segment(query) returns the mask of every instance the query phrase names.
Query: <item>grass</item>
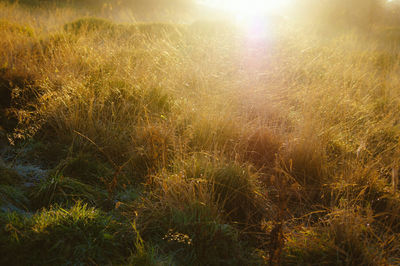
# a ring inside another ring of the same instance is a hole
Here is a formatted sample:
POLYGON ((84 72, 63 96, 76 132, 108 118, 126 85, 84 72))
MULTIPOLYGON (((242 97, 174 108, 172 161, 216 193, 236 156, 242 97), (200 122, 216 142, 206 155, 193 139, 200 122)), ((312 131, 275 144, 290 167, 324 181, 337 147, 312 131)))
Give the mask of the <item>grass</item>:
POLYGON ((265 198, 262 194, 263 192, 258 181, 258 177, 248 165, 243 165, 227 162, 211 161, 208 157, 197 155, 183 163, 184 165, 184 177, 190 180, 199 180, 199 182, 206 182, 209 190, 211 191, 211 196, 214 202, 219 205, 224 212, 228 219, 235 223, 247 226, 260 223, 263 217, 267 216, 267 206, 265 206, 265 198))
POLYGON ((20 184, 23 180, 22 178, 16 171, 9 168, 1 165, 0 168, 0 172, 1 184, 6 185, 11 185, 20 184))
POLYGON ((83 183, 77 180, 60 175, 50 176, 35 187, 31 197, 31 202, 38 210, 44 207, 48 207, 54 204, 62 204, 68 206, 79 200, 91 205, 95 207, 96 201, 100 207, 101 205, 100 201, 105 201, 107 197, 106 191, 97 190, 93 187, 83 183))
POLYGON ((0 142, 18 153, 15 158, 0 166, 0 243, 6 247, 0 250, 0 264, 30 264, 237 265, 395 265, 400 262, 399 193, 398 181, 400 101, 399 52, 396 28, 383 24, 368 28, 347 30, 322 23, 319 28, 283 24, 271 29, 267 40, 256 39, 239 26, 225 21, 199 21, 187 24, 154 22, 121 23, 95 8, 84 15, 72 5, 36 6, 35 1, 12 5, 2 0, 0 7, 0 142), (12 168, 21 161, 33 163, 47 168, 49 174, 25 187, 26 177, 21 177, 12 168))
POLYGON ((132 244, 135 237, 133 230, 126 230, 124 235, 120 223, 94 208, 90 208, 78 202, 76 205, 68 209, 54 207, 50 209, 41 211, 30 217, 21 216, 15 213, 9 214, 2 229, 2 241, 7 241, 8 245, 2 251, 2 263, 24 264, 29 263, 65 264, 72 263, 91 263, 94 261, 101 263, 110 263, 113 259, 118 261, 118 259, 123 258, 124 254, 129 254, 129 250, 133 248, 132 244))
POLYGON ((161 249, 171 255, 175 263, 183 264, 187 263, 199 265, 213 265, 230 264, 239 265, 261 260, 251 254, 247 247, 243 247, 243 243, 239 239, 239 231, 231 225, 224 222, 223 216, 218 213, 218 203, 214 201, 210 187, 205 180, 189 180, 183 181, 179 175, 172 175, 167 177, 156 179, 157 185, 154 189, 154 196, 143 199, 139 204, 137 220, 140 225, 139 230, 143 231, 144 236, 159 244, 161 249))

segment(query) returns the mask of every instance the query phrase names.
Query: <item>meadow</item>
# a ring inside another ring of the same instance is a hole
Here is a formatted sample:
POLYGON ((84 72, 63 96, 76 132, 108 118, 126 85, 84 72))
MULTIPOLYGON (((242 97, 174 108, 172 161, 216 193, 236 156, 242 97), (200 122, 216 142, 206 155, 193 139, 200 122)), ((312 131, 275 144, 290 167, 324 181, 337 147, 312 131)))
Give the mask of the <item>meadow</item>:
POLYGON ((67 6, 42 7, 1 1, 0 9, 0 265, 388 265, 400 265, 400 196, 398 180, 400 152, 400 28, 375 25, 367 29, 353 28, 313 27, 285 22, 274 24, 263 39, 250 34, 238 25, 229 21, 161 22, 128 22, 115 19, 112 7, 103 5, 95 11, 67 6), (27 164, 42 169, 32 174, 20 170, 27 164))

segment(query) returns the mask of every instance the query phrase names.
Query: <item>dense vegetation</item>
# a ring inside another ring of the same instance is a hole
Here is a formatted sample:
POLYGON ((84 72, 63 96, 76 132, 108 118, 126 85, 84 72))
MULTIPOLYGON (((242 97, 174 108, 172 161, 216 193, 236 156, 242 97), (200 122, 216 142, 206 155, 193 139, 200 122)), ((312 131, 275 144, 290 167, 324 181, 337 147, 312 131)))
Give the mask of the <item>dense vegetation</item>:
MULTIPOLYGON (((108 19, 81 16, 83 11, 66 6, 46 8, 2 1, 0 8, 0 265, 120 264, 125 265, 386 265, 400 264, 400 193, 398 189, 400 120, 400 29, 383 23, 360 27, 358 23, 344 21, 346 27, 331 27, 328 22, 312 28, 286 21, 269 28, 266 37, 250 36, 246 30, 230 22, 160 23, 118 23, 108 19), (36 167, 34 172, 23 171, 28 164, 36 167)), ((116 15, 99 9, 96 14, 116 15)))

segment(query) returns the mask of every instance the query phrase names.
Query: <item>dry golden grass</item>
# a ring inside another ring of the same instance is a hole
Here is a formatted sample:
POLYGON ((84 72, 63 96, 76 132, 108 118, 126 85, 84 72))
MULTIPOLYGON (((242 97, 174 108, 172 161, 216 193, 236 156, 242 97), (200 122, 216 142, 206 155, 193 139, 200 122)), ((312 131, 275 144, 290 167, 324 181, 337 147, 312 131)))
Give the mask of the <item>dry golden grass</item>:
POLYGON ((0 66, 1 118, 11 140, 31 139, 60 142, 74 151, 94 153, 110 165, 114 172, 109 179, 102 178, 112 199, 116 190, 143 183, 142 199, 137 203, 126 202, 129 217, 136 220, 145 240, 156 246, 160 257, 166 256, 179 263, 221 264, 225 263, 342 264, 382 265, 399 263, 399 208, 398 173, 400 122, 400 64, 398 40, 387 41, 378 37, 381 29, 367 36, 360 32, 337 32, 329 36, 322 36, 312 29, 286 28, 271 30, 269 40, 257 41, 249 39, 243 31, 228 23, 210 28, 209 22, 198 22, 194 25, 179 25, 159 23, 137 24, 121 24, 93 18, 86 18, 70 23, 80 14, 68 8, 48 12, 40 9, 28 10, 15 5, 0 4, 0 66), (210 247, 220 251, 207 257, 210 247), (233 261, 229 259, 229 253, 236 253, 233 261), (171 240, 165 245, 163 236, 171 240))

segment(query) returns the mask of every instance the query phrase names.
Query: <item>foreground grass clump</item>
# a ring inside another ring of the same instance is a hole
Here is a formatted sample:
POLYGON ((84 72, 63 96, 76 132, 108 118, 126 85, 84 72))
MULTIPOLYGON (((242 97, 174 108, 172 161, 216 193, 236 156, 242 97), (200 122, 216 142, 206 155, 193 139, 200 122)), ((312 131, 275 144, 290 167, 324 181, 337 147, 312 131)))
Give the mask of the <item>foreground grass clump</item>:
POLYGON ((326 234, 313 231, 311 227, 307 229, 304 229, 296 234, 290 237, 286 240, 288 241, 283 254, 283 264, 286 265, 333 265, 342 263, 338 257, 338 251, 335 246, 332 240, 326 234))
POLYGON ((45 209, 31 216, 26 216, 13 213, 8 214, 6 218, 2 218, 1 241, 9 243, 1 249, 1 264, 63 264, 98 263, 102 264, 114 261, 121 261, 121 258, 128 256, 133 249, 136 236, 132 228, 123 229, 120 223, 100 211, 82 204, 78 203, 69 209, 65 209, 58 207, 53 207, 49 209, 45 209))
POLYGON ((214 265, 229 264, 238 265, 257 261, 257 257, 251 255, 251 251, 239 241, 239 231, 225 221, 218 211, 218 205, 214 202, 211 190, 206 180, 183 180, 179 175, 172 175, 160 180, 155 191, 156 193, 153 197, 145 198, 139 205, 139 210, 137 219, 139 227, 143 233, 144 237, 150 241, 155 241, 164 252, 174 254, 173 259, 180 264, 189 263, 199 265, 214 265))
POLYGON ((259 224, 263 218, 267 217, 268 203, 259 183, 257 176, 248 165, 241 165, 238 163, 224 162, 223 160, 211 159, 207 156, 197 155, 183 163, 185 177, 191 180, 204 180, 208 185, 213 197, 213 201, 223 209, 227 218, 236 223, 247 227, 255 224, 259 224))
POLYGON ((346 265, 352 264, 356 262, 362 265, 370 265, 387 264, 396 260, 395 256, 399 244, 397 240, 385 238, 388 237, 382 234, 383 238, 376 237, 378 231, 372 226, 373 220, 369 213, 364 214, 350 209, 337 209, 328 214, 318 226, 312 227, 301 227, 286 235, 287 242, 282 255, 282 263, 285 265, 346 265))

